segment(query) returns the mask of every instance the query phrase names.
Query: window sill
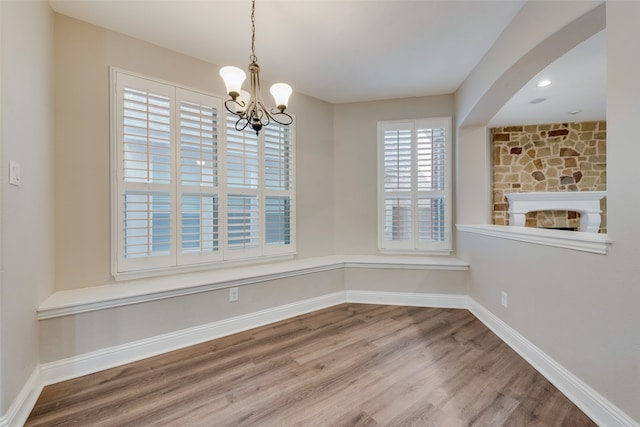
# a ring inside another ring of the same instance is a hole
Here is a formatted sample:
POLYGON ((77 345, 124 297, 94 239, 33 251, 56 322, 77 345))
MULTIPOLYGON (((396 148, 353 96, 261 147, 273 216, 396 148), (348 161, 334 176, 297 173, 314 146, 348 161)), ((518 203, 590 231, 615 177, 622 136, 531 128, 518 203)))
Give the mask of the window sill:
POLYGON ((456 224, 458 232, 463 232, 541 245, 561 248, 604 255, 606 255, 611 242, 606 234, 543 229, 537 228, 493 225, 485 224, 456 224))
POLYGON ((312 273, 335 270, 347 267, 354 268, 372 268, 427 269, 465 271, 469 269, 469 264, 455 258, 429 257, 356 256, 337 256, 318 257, 239 268, 222 269, 214 272, 209 271, 134 280, 113 284, 56 292, 44 301, 38 309, 37 319, 42 320, 163 299, 262 282, 312 273))
POLYGON ((397 256, 403 255, 408 256, 418 257, 429 256, 441 257, 445 256, 449 256, 454 252, 449 249, 438 250, 420 251, 419 250, 409 251, 399 250, 379 249, 380 254, 384 255, 397 256))
POLYGON ((290 254, 264 256, 233 260, 216 261, 207 263, 176 266, 143 270, 135 270, 124 272, 117 272, 111 273, 117 282, 164 276, 172 276, 178 274, 225 269, 237 267, 253 266, 270 263, 292 260, 296 253, 288 253, 290 254))

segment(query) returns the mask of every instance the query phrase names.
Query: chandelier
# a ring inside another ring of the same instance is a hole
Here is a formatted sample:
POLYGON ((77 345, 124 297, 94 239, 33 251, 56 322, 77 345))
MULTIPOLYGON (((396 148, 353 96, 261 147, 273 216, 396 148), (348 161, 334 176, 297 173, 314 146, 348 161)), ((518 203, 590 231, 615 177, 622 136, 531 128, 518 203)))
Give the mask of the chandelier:
POLYGON ((293 121, 293 117, 285 112, 292 90, 290 86, 284 83, 278 83, 271 86, 270 91, 275 100, 277 110, 270 110, 266 108, 261 94, 259 75, 260 68, 257 63, 257 58, 255 54, 255 0, 252 0, 251 17, 251 29, 252 33, 250 63, 248 67, 250 78, 250 93, 242 89, 242 84, 246 78, 245 72, 239 68, 231 66, 225 66, 220 69, 220 74, 225 83, 228 95, 232 98, 225 101, 225 108, 231 113, 239 117, 235 125, 236 130, 243 131, 248 125, 258 134, 263 127, 268 125, 272 121, 282 125, 290 125, 293 121))

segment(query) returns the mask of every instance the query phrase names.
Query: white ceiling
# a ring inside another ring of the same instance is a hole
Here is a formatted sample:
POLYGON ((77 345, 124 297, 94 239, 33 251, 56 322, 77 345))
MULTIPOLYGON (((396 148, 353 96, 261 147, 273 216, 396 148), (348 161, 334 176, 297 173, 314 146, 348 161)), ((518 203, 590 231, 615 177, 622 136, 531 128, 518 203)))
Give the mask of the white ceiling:
MULTIPOLYGON (((261 69, 261 77, 270 82, 286 81, 294 90, 332 103, 352 102, 454 93, 524 4, 525 0, 442 0, 438 1, 396 0, 256 0, 256 53, 261 69)), ((250 0, 49 0, 56 12, 100 26, 219 65, 235 65, 245 69, 249 62, 250 46, 250 0)), ((533 110, 549 110, 553 100, 572 96, 566 91, 550 96, 562 87, 562 80, 552 77, 555 83, 547 88, 548 102, 536 105, 529 104, 531 91, 509 101, 513 108, 502 111, 494 120, 498 125, 519 124, 518 120, 531 119, 533 110)), ((603 79, 601 74, 586 76, 583 67, 579 73, 563 70, 572 68, 574 60, 568 60, 554 71, 581 78, 566 80, 577 85, 577 80, 587 83, 603 79)), ((600 41, 586 46, 578 60, 583 62, 602 53, 604 43, 600 41)), ((581 109, 586 112, 584 96, 565 109, 581 109)), ((604 105, 603 99, 587 102, 604 105)), ((583 95, 590 91, 580 88, 583 95)), ((583 120, 576 115, 574 122, 583 120)))
POLYGON ((490 127, 506 126, 516 124, 532 124, 605 120, 606 116, 606 29, 580 44, 540 72, 526 85, 521 88, 502 108, 490 122, 490 127), (543 80, 551 80, 551 85, 540 88, 536 84, 543 80))

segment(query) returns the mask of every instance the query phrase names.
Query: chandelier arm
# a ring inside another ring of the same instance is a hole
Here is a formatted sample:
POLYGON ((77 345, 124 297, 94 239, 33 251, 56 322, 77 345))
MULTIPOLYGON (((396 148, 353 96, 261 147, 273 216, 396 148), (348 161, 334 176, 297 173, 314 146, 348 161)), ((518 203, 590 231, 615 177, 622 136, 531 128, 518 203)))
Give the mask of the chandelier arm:
POLYGON ((244 111, 246 111, 246 104, 243 102, 239 102, 233 99, 229 99, 224 101, 224 105, 227 111, 231 113, 240 117, 244 116, 244 111), (240 106, 243 109, 241 113, 238 113, 237 109, 231 109, 228 104, 240 106))
POLYGON ((260 118, 261 123, 265 126, 269 124, 272 119, 272 117, 267 108, 266 108, 262 99, 259 99, 257 103, 258 105, 258 109, 259 109, 261 113, 260 118))
POLYGON ((235 125, 235 127, 236 131, 241 132, 249 125, 249 120, 243 117, 240 117, 237 121, 235 125), (244 125, 239 124, 243 121, 244 121, 244 125))
POLYGON ((292 124, 293 120, 293 117, 289 114, 283 111, 274 111, 272 110, 269 115, 270 118, 275 122, 281 125, 285 125, 286 126, 292 124), (282 116, 286 117, 286 119, 277 119, 282 116))

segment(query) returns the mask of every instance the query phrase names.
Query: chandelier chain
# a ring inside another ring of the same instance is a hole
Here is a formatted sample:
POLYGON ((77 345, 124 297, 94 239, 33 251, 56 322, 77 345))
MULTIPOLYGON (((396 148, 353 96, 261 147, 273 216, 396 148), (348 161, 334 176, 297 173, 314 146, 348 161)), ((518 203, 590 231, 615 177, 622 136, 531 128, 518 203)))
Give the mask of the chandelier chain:
POLYGON ((250 59, 253 63, 257 63, 257 58, 255 54, 255 0, 252 0, 251 19, 252 40, 251 43, 252 54, 250 55, 250 59))

